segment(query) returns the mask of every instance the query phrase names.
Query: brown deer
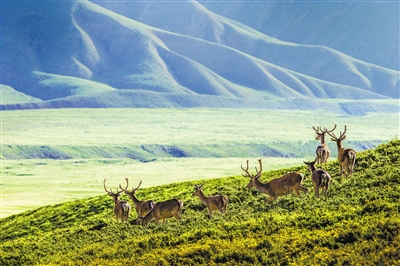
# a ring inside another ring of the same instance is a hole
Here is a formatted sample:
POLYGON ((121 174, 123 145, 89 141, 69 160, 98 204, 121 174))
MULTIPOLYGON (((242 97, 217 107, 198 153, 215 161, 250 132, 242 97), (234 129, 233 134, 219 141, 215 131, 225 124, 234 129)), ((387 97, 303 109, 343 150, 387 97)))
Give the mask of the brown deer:
POLYGON ((318 169, 316 168, 316 164, 317 158, 314 159, 316 160, 309 162, 302 161, 308 166, 308 171, 311 172, 311 181, 312 181, 315 192, 316 197, 320 198, 319 197, 319 189, 322 188, 322 192, 325 197, 327 196, 327 191, 329 187, 331 180, 331 178, 328 172, 322 169, 318 169))
POLYGON ((117 187, 117 192, 115 193, 112 192, 111 188, 109 192, 106 188, 106 179, 104 179, 103 183, 105 191, 109 194, 108 195, 112 197, 114 202, 114 213, 116 216, 116 220, 121 219, 123 223, 124 222, 127 222, 131 211, 131 207, 128 202, 124 200, 120 200, 120 196, 123 191, 119 191, 117 187))
POLYGON ((136 198, 135 194, 137 190, 138 190, 142 183, 142 180, 136 188, 132 187, 132 191, 131 192, 127 189, 129 185, 128 180, 128 178, 125 178, 126 182, 126 186, 124 189, 120 184, 119 186, 129 197, 133 202, 136 207, 136 212, 138 216, 139 217, 143 216, 142 217, 146 216, 149 211, 154 207, 155 203, 155 202, 151 200, 147 200, 141 201, 136 198))
POLYGON ((162 202, 157 202, 151 210, 146 216, 142 217, 140 217, 140 221, 143 226, 145 227, 154 219, 157 226, 159 225, 159 220, 161 219, 163 220, 163 224, 165 224, 167 218, 175 217, 177 220, 181 220, 180 214, 181 214, 183 207, 183 202, 179 199, 173 199, 162 202))
POLYGON ((321 143, 322 144, 317 147, 316 152, 317 160, 317 164, 322 165, 320 164, 326 163, 330 155, 330 151, 328 146, 325 142, 325 134, 329 132, 331 132, 336 129, 336 123, 333 129, 328 131, 326 128, 323 131, 319 125, 316 129, 314 126, 312 127, 317 135, 316 140, 320 140, 321 143))
POLYGON ((247 174, 241 174, 245 177, 251 178, 247 186, 249 188, 253 187, 262 193, 266 194, 270 197, 268 199, 269 201, 277 199, 279 197, 290 193, 294 190, 298 196, 302 190, 305 194, 309 190, 301 185, 304 178, 303 174, 296 172, 289 173, 277 179, 274 179, 266 183, 263 183, 259 181, 262 171, 262 164, 261 159, 259 159, 260 171, 255 167, 256 171, 255 175, 248 173, 249 163, 247 159, 247 167, 245 170, 241 164, 242 170, 247 174))
POLYGON ((198 196, 201 201, 207 208, 209 217, 212 217, 212 211, 215 210, 219 210, 222 214, 226 213, 227 203, 228 205, 228 199, 227 197, 223 195, 209 196, 210 197, 205 196, 202 190, 203 184, 201 185, 194 185, 195 191, 192 195, 193 196, 198 196))
POLYGON ((340 167, 340 176, 342 177, 343 173, 344 174, 346 178, 348 174, 352 176, 354 166, 356 159, 356 153, 353 149, 347 148, 343 148, 342 146, 342 142, 346 137, 345 132, 346 134, 347 128, 345 124, 344 129, 344 130, 343 134, 340 130, 340 137, 336 137, 334 133, 327 132, 331 137, 332 141, 336 142, 337 146, 338 154, 338 159, 340 167))

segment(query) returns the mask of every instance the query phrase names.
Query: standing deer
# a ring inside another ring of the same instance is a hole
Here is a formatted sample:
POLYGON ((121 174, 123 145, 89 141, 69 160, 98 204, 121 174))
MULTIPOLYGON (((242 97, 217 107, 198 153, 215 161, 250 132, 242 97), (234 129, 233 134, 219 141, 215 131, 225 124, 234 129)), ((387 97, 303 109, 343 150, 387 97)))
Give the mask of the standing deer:
POLYGON ((207 208, 209 217, 212 217, 212 211, 215 210, 219 210, 222 214, 226 213, 227 203, 228 205, 228 199, 227 197, 223 195, 209 196, 210 197, 205 196, 202 190, 203 184, 201 185, 194 185, 195 191, 192 195, 193 196, 198 196, 201 201, 207 208))
POLYGON ((263 183, 259 181, 262 171, 262 164, 261 159, 259 159, 260 171, 255 167, 256 171, 255 175, 248 173, 249 163, 247 159, 247 167, 245 170, 241 164, 242 169, 246 174, 242 174, 242 176, 250 178, 250 180, 247 186, 249 188, 253 187, 262 193, 269 195, 268 201, 274 200, 281 196, 291 193, 294 190, 298 196, 302 190, 305 194, 309 190, 301 185, 304 178, 304 175, 300 173, 294 172, 286 174, 278 179, 274 179, 266 183, 263 183))
POLYGON ((356 159, 356 153, 353 149, 347 148, 343 148, 342 146, 342 142, 346 137, 345 133, 346 133, 347 128, 345 124, 344 129, 344 130, 343 134, 340 130, 340 134, 339 138, 336 137, 334 133, 327 132, 331 137, 332 141, 336 142, 337 146, 338 154, 338 159, 340 167, 340 175, 342 178, 343 172, 346 178, 347 174, 352 175, 353 170, 356 159))
POLYGON ((331 132, 336 129, 336 123, 334 127, 332 130, 329 131, 325 128, 323 131, 319 125, 316 129, 314 126, 312 127, 317 135, 316 140, 320 140, 321 143, 322 144, 317 147, 316 152, 317 160, 317 164, 322 165, 320 164, 326 163, 330 155, 330 151, 328 146, 325 142, 325 134, 329 132, 331 132))
POLYGON ((116 193, 112 193, 112 189, 111 188, 109 192, 106 188, 106 179, 104 179, 103 183, 105 191, 109 194, 108 195, 112 197, 114 202, 114 211, 117 220, 121 218, 122 222, 127 222, 131 211, 131 207, 128 202, 124 200, 120 200, 120 196, 123 191, 118 191, 118 187, 116 193))
POLYGON ((161 219, 163 220, 163 224, 165 224, 167 218, 175 217, 177 220, 181 220, 180 214, 181 214, 183 207, 183 202, 179 199, 173 199, 162 202, 157 202, 147 215, 143 217, 140 217, 141 224, 145 227, 154 219, 157 226, 159 225, 159 220, 161 219))
POLYGON ((308 171, 311 172, 311 181, 312 181, 315 192, 316 197, 320 198, 319 197, 319 189, 322 188, 323 195, 326 197, 327 195, 327 191, 329 187, 331 180, 331 178, 328 172, 322 169, 318 169, 316 168, 316 164, 317 158, 314 159, 316 160, 309 162, 302 161, 308 166, 308 171))
POLYGON ((150 200, 146 200, 142 201, 138 200, 135 195, 136 191, 138 190, 142 183, 142 180, 136 188, 132 187, 132 191, 131 192, 127 189, 129 185, 128 180, 128 178, 125 178, 126 182, 126 186, 124 189, 120 184, 119 186, 129 197, 133 202, 136 207, 136 212, 138 216, 139 217, 143 216, 142 217, 146 216, 149 211, 153 208, 155 204, 154 201, 150 200))

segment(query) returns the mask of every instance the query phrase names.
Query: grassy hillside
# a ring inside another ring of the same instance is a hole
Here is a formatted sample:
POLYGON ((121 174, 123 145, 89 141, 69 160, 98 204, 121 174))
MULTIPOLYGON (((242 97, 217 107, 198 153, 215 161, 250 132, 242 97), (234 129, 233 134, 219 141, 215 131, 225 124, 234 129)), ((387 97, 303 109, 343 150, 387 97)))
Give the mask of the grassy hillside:
MULTIPOLYGON (((329 162, 325 168, 331 173, 333 180, 327 199, 316 199, 309 180, 305 182, 311 193, 300 197, 289 195, 271 203, 265 203, 266 196, 255 191, 246 189, 247 179, 240 176, 201 181, 206 194, 226 194, 229 198, 228 213, 224 215, 216 213, 212 219, 206 218, 206 210, 197 197, 191 196, 195 182, 179 183, 139 190, 137 198, 146 198, 158 201, 178 197, 185 202, 181 221, 170 219, 166 225, 157 227, 152 222, 147 229, 135 224, 136 214, 132 215, 129 224, 117 223, 113 217, 111 200, 107 195, 44 207, 0 220, 0 237, 2 244, 0 251, 0 265, 113 265, 224 264, 325 265, 343 264, 348 265, 394 265, 400 263, 399 249, 400 209, 400 140, 396 139, 375 149, 359 153, 354 175, 346 179, 338 178, 338 162, 329 162)), ((262 180, 269 180, 292 170, 306 171, 305 165, 293 168, 263 173, 262 180)))
POLYGON ((0 84, 1 94, 1 104, 11 104, 22 103, 37 102, 41 101, 40 99, 32 97, 18 91, 17 91, 11 87, 6 85, 0 84))

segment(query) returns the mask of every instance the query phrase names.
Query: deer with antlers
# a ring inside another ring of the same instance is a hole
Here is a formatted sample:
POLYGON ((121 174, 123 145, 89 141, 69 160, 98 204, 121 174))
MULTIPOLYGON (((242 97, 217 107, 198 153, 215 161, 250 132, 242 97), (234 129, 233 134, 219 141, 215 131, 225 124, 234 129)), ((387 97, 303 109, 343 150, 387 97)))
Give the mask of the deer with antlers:
POLYGON ((353 170, 356 159, 356 153, 353 149, 347 148, 343 148, 342 143, 342 142, 346 137, 345 132, 346 134, 347 128, 345 124, 343 134, 340 130, 340 136, 336 137, 334 133, 328 132, 327 132, 330 137, 331 135, 331 140, 335 142, 336 142, 337 146, 338 154, 338 159, 340 167, 340 175, 342 178, 343 174, 346 178, 348 174, 352 175, 353 170))
POLYGON ((314 159, 316 160, 309 162, 302 161, 308 166, 308 171, 311 172, 311 181, 312 181, 315 192, 316 197, 319 198, 319 192, 320 188, 322 188, 322 192, 325 197, 327 196, 327 191, 329 187, 331 180, 331 178, 328 172, 322 169, 318 169, 316 168, 316 164, 317 158, 314 159))
POLYGON ((208 216, 212 218, 212 211, 215 210, 219 210, 222 214, 226 213, 227 203, 228 205, 228 199, 227 197, 223 195, 209 196, 205 196, 202 190, 203 184, 199 186, 197 183, 194 187, 196 191, 191 195, 194 196, 198 196, 202 203, 207 207, 208 211, 208 216))
POLYGON ((159 224, 159 220, 163 219, 163 224, 165 224, 167 218, 175 217, 177 220, 181 220, 180 214, 181 214, 183 207, 183 202, 179 199, 173 199, 162 202, 157 202, 147 215, 143 217, 141 215, 140 220, 141 224, 145 227, 154 219, 157 227, 159 224))
POLYGON ((129 197, 133 202, 136 208, 136 212, 138 216, 139 217, 143 216, 143 217, 147 215, 148 212, 154 207, 155 203, 153 200, 147 200, 141 201, 136 198, 135 194, 137 190, 138 190, 142 183, 142 180, 136 188, 132 187, 132 191, 128 190, 129 183, 128 178, 125 178, 126 182, 126 186, 124 189, 120 184, 119 186, 129 197))
POLYGON ((113 189, 107 190, 106 185, 106 179, 104 179, 103 183, 105 191, 107 192, 109 196, 111 196, 114 202, 114 213, 116 216, 116 220, 121 219, 123 223, 124 222, 127 222, 131 211, 131 207, 128 202, 124 200, 120 200, 120 196, 123 191, 119 191, 117 187, 117 193, 115 193, 111 190, 113 189))
POLYGON ((325 141, 325 135, 326 133, 331 132, 336 129, 336 123, 333 129, 328 131, 326 128, 323 131, 319 125, 316 129, 314 126, 312 127, 317 135, 316 140, 320 140, 321 144, 317 147, 316 152, 317 160, 317 164, 322 165, 320 164, 326 163, 330 155, 330 151, 328 146, 326 142, 325 141))
POLYGON ((300 195, 300 191, 307 193, 308 189, 302 186, 302 182, 304 178, 303 174, 296 172, 289 173, 284 175, 280 178, 274 179, 266 183, 262 183, 259 179, 262 173, 262 162, 260 158, 259 160, 260 170, 258 171, 257 167, 255 167, 256 171, 255 175, 250 174, 248 170, 249 166, 249 162, 247 159, 247 167, 245 170, 241 164, 242 170, 247 174, 242 174, 242 176, 250 178, 250 180, 247 186, 249 188, 253 187, 262 193, 266 194, 270 197, 268 199, 269 201, 277 199, 280 196, 286 195, 294 191, 295 191, 297 195, 300 195))

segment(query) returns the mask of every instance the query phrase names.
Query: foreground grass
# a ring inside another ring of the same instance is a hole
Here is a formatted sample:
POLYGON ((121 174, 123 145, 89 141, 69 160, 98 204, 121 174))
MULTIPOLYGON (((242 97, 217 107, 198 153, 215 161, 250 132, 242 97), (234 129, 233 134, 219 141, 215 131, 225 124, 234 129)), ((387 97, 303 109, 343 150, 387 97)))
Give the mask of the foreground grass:
MULTIPOLYGON (((0 220, 0 237, 2 244, 0 251, 0 265, 176 265, 180 264, 193 265, 243 264, 286 265, 395 265, 400 263, 400 241, 399 237, 400 223, 400 140, 394 140, 371 150, 359 153, 354 175, 346 179, 338 178, 338 162, 330 162, 325 167, 334 178, 327 199, 315 199, 309 179, 306 183, 311 193, 299 197, 291 195, 266 204, 266 196, 245 188, 247 179, 240 176, 203 181, 206 195, 223 193, 229 197, 228 211, 224 216, 216 212, 212 219, 206 218, 206 211, 197 198, 191 196, 194 182, 183 182, 139 190, 137 197, 160 201, 177 196, 185 202, 181 221, 170 219, 166 225, 157 227, 152 223, 147 229, 135 224, 135 213, 127 225, 113 220, 111 199, 106 195, 44 207, 0 220)), ((290 170, 298 170, 305 173, 305 165, 293 168, 264 172, 261 180, 273 179, 290 170)))

